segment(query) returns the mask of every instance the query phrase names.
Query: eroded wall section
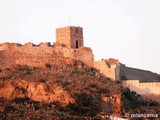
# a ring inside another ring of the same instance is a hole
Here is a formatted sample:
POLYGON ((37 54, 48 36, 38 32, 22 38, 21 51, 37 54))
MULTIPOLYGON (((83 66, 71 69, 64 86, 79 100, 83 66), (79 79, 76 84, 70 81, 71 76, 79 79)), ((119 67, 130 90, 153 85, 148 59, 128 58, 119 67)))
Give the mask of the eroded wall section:
POLYGON ((103 59, 100 61, 95 61, 94 63, 94 67, 100 71, 100 73, 101 73, 105 76, 113 80, 119 80, 120 78, 120 74, 119 61, 111 58, 110 59, 104 60, 103 59))

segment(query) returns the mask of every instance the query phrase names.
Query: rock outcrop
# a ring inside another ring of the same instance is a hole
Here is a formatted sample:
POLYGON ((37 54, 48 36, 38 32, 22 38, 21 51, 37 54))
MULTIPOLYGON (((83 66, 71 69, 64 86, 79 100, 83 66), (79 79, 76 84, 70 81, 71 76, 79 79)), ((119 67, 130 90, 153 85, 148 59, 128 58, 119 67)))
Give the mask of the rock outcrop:
POLYGON ((49 84, 45 83, 35 82, 21 80, 19 81, 15 80, 13 81, 7 80, 5 81, 0 81, 0 87, 1 85, 0 92, 0 97, 2 97, 9 101, 11 101, 15 99, 16 98, 29 98, 35 101, 42 102, 50 103, 54 101, 59 101, 62 105, 66 105, 74 102, 74 100, 67 91, 65 91, 62 87, 54 85, 55 84, 49 84))

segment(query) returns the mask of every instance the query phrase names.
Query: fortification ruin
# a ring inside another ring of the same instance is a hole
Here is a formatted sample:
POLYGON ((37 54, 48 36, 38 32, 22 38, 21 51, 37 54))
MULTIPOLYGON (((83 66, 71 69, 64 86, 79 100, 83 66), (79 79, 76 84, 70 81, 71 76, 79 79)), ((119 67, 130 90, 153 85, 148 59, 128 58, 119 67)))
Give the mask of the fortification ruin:
POLYGON ((121 64, 118 60, 111 58, 109 59, 103 59, 100 61, 95 61, 94 63, 94 67, 98 69, 100 72, 101 73, 107 77, 113 80, 117 80, 122 82, 123 86, 126 87, 130 88, 131 91, 135 91, 139 94, 143 95, 147 94, 152 95, 152 94, 156 95, 160 95, 160 76, 157 74, 150 71, 149 71, 138 69, 127 67, 123 64, 121 64))
POLYGON ((63 27, 65 28, 60 28, 56 29, 56 37, 57 43, 59 43, 73 49, 83 47, 83 29, 80 27, 63 27))
POLYGON ((88 66, 93 66, 94 57, 91 49, 87 47, 83 47, 83 30, 81 27, 77 27, 69 26, 70 27, 58 28, 56 31, 56 44, 55 42, 52 46, 50 43, 41 43, 38 45, 36 45, 32 43, 27 43, 23 45, 15 43, 4 43, 0 44, 0 69, 4 69, 14 65, 17 64, 33 66, 43 66, 47 63, 48 63, 52 64, 57 62, 61 59, 63 59, 63 57, 68 58, 74 59, 78 59, 85 62, 88 66))
POLYGON ((139 94, 143 95, 144 94, 152 94, 159 95, 160 93, 160 82, 140 82, 140 80, 128 80, 121 82, 124 84, 122 85, 131 89, 129 90, 135 91, 139 94))
POLYGON ((100 73, 101 73, 109 78, 113 80, 120 80, 120 64, 118 60, 111 58, 109 59, 104 59, 106 60, 102 59, 101 61, 95 61, 94 63, 94 67, 98 69, 99 69, 100 73))
POLYGON ((64 58, 73 59, 77 59, 82 61, 88 65, 88 66, 93 67, 97 69, 104 75, 109 78, 113 80, 118 80, 122 81, 123 85, 141 94, 150 93, 156 94, 160 94, 160 77, 158 74, 147 71, 131 68, 127 67, 119 62, 118 60, 112 58, 108 59, 103 59, 100 61, 94 61, 94 56, 91 48, 87 47, 84 46, 83 37, 83 27, 67 26, 69 27, 65 27, 56 29, 56 42, 52 45, 49 43, 41 43, 38 45, 36 45, 32 43, 27 43, 23 45, 22 45, 18 43, 4 43, 0 44, 0 69, 5 69, 17 64, 24 65, 34 66, 38 66, 42 67, 43 66, 47 63, 51 64, 55 64, 61 60, 64 60, 64 58), (146 89, 152 92, 145 92, 146 89))

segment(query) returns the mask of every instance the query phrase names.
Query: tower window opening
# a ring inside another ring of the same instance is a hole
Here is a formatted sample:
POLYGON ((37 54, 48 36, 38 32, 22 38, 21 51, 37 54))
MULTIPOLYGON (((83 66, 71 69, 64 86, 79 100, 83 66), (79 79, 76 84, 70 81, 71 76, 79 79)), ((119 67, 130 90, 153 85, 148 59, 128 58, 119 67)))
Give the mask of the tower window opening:
POLYGON ((76 29, 76 33, 78 33, 78 29, 76 29))
POLYGON ((76 40, 76 48, 78 48, 78 40, 76 40))

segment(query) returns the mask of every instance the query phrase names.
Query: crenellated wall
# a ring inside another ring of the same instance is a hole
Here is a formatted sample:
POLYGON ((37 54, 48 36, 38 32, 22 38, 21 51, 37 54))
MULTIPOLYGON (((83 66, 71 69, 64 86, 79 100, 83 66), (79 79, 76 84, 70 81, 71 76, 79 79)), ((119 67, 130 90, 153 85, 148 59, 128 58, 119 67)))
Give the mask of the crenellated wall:
POLYGON ((126 81, 122 81, 124 87, 127 87, 131 89, 129 90, 135 91, 139 94, 143 95, 144 94, 151 94, 160 95, 160 82, 139 82, 139 80, 124 80, 126 81))
POLYGON ((59 62, 63 62, 64 60, 67 62, 71 62, 71 59, 77 59, 82 61, 88 65, 89 67, 93 67, 97 69, 105 76, 113 80, 122 80, 123 84, 124 86, 128 87, 132 90, 136 91, 140 94, 144 94, 148 93, 159 94, 160 88, 160 77, 158 74, 143 70, 132 68, 126 67, 125 65, 121 64, 120 64, 118 60, 112 58, 99 61, 94 61, 94 56, 91 48, 85 47, 83 47, 83 28, 80 27, 68 26, 69 27, 59 28, 56 31, 56 41, 57 42, 52 45, 49 43, 43 43, 43 42, 38 45, 36 45, 32 43, 27 43, 23 45, 15 43, 11 43, 5 42, 7 43, 0 44, 0 69, 5 69, 17 64, 33 66, 44 66, 46 63, 55 64, 59 62), (144 82, 146 83, 142 83, 142 81, 144 82))
POLYGON ((19 46, 15 45, 13 46, 10 45, 12 44, 5 45, 5 50, 1 51, 0 52, 1 56, 0 57, 1 62, 0 63, 0 68, 3 69, 7 67, 9 67, 16 64, 26 65, 33 66, 42 66, 46 63, 51 63, 55 62, 56 59, 55 58, 59 57, 59 58, 63 55, 56 53, 53 49, 53 47, 47 45, 47 43, 38 45, 37 46, 31 43, 27 43, 27 44, 19 46))
POLYGON ((1 51, 0 52, 0 69, 4 69, 13 65, 17 64, 33 66, 43 66, 47 63, 55 64, 56 63, 62 60, 72 59, 76 59, 81 60, 91 67, 93 66, 93 62, 94 60, 92 50, 89 48, 82 47, 77 49, 71 49, 67 47, 65 47, 59 44, 55 44, 52 46, 51 47, 50 43, 40 43, 39 45, 35 45, 31 43, 27 43, 24 45, 22 45, 14 43, 3 43, 5 44, 0 44, 1 51))

